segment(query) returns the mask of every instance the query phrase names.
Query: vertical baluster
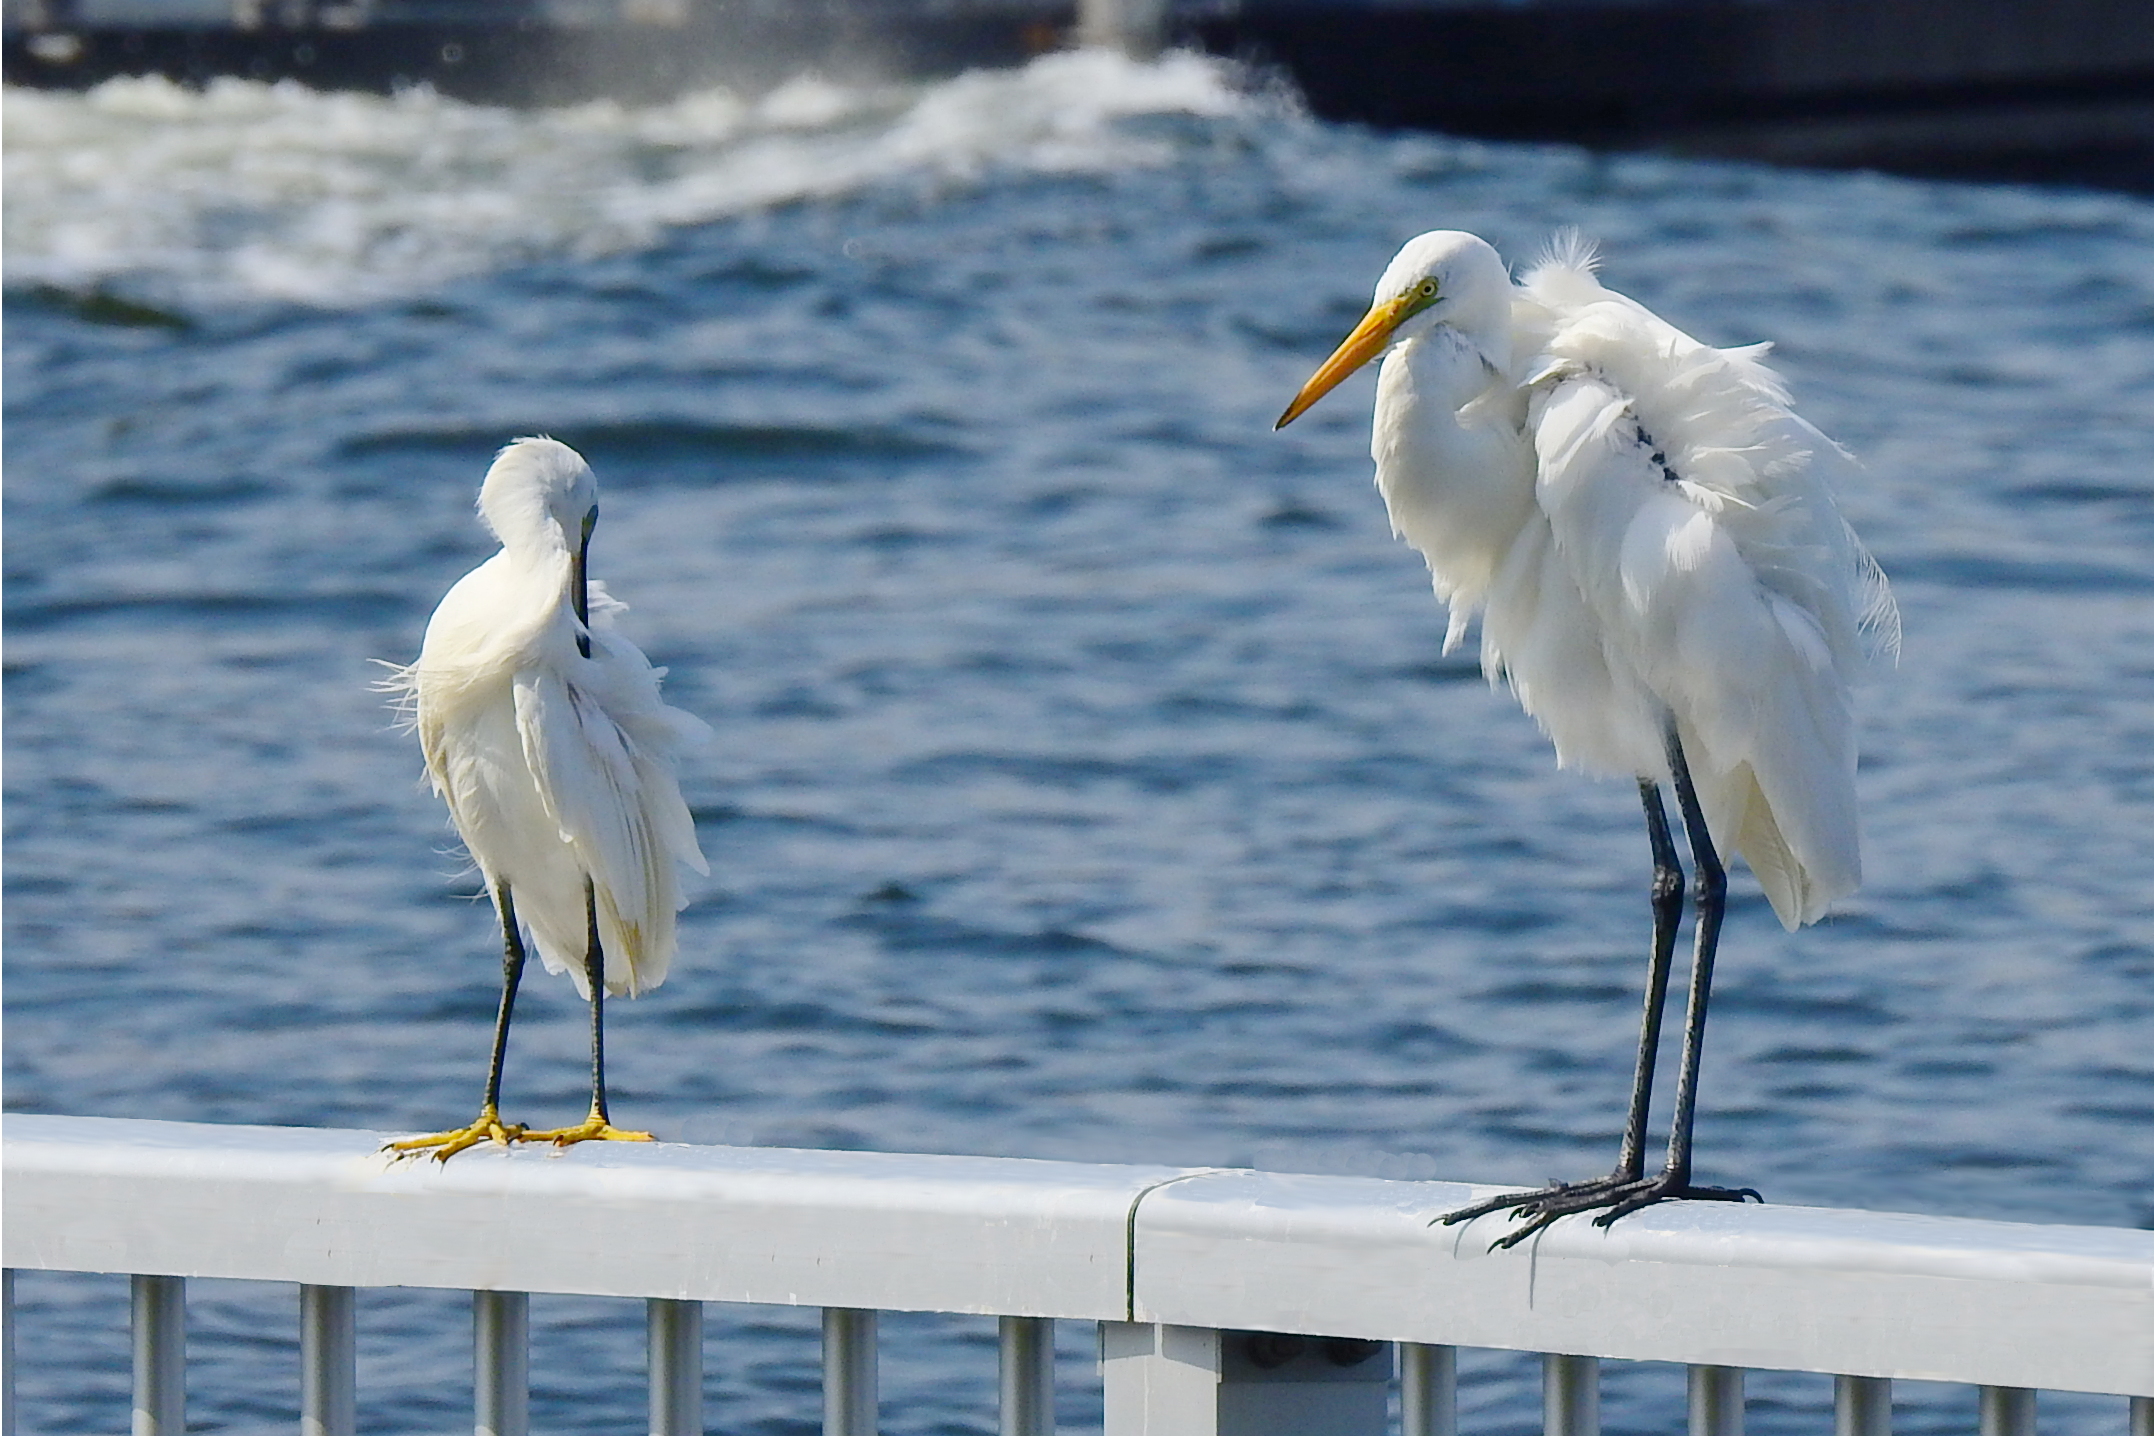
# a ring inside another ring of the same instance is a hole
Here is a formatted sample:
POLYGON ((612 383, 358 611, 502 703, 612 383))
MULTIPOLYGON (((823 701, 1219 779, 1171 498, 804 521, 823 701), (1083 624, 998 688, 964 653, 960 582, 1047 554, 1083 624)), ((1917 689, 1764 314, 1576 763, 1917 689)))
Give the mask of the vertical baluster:
POLYGON ((651 1298, 647 1304, 649 1399, 649 1436, 702 1436, 702 1346, 704 1309, 700 1301, 651 1298))
POLYGON ((999 1319, 999 1436, 1055 1436, 1055 1371, 1054 1324, 1051 1319, 1006 1316, 999 1319))
POLYGON ((1688 1436, 1744 1436, 1744 1373, 1741 1368, 1711 1365, 1693 1365, 1688 1368, 1688 1436))
POLYGON ((1552 1354, 1543 1355, 1544 1429, 1546 1436, 1599 1436, 1599 1360, 1595 1357, 1552 1354))
POLYGON ((1457 1436, 1456 1353, 1452 1346, 1405 1343, 1400 1344, 1400 1404, 1402 1436, 1457 1436))
POLYGON ((877 1312, 827 1307, 823 1313, 824 1436, 876 1436, 878 1412, 877 1357, 877 1312))
POLYGON ((1891 1436, 1891 1384, 1890 1379, 1841 1375, 1835 1378, 1835 1436, 1891 1436))
POLYGON ((476 1436, 527 1436, 529 1412, 529 1294, 518 1292, 474 1291, 473 1296, 474 1338, 474 1411, 476 1436))
POLYGON ((2032 1389, 1984 1386, 1978 1389, 1979 1429, 1980 1436, 2034 1436, 2036 1428, 2036 1393, 2032 1389))
POLYGON ((301 1436, 354 1436, 356 1417, 355 1293, 351 1287, 300 1286, 301 1436))
POLYGON ((15 1324, 14 1281, 15 1274, 12 1268, 0 1272, 0 1436, 15 1436, 14 1330, 15 1324))
POLYGON ((136 1275, 131 1278, 133 1357, 133 1391, 132 1436, 184 1436, 186 1316, 184 1278, 136 1275))
POLYGON ((2129 1412, 2129 1436, 2154 1436, 2154 1396, 2131 1397, 2129 1412))

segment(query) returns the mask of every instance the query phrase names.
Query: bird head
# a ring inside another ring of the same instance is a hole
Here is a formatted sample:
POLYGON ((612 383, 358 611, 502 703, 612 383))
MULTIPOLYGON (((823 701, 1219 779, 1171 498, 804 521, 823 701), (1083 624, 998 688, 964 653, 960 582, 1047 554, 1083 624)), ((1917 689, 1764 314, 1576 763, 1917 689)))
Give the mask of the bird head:
POLYGON ((504 547, 514 552, 545 551, 559 546, 574 555, 584 550, 597 517, 596 478, 583 458, 567 445, 543 436, 515 439, 498 453, 483 482, 479 497, 481 515, 504 547))
POLYGON ((582 656, 590 658, 588 552, 598 513, 596 479, 584 458, 567 445, 543 436, 516 439, 499 451, 482 484, 478 503, 484 520, 509 554, 527 561, 565 553, 568 559, 567 591, 579 628, 575 642, 582 656))
POLYGON ((1499 254, 1481 238, 1459 231, 1430 231, 1411 240, 1397 253, 1378 281, 1372 306, 1355 328, 1309 379, 1274 426, 1283 429, 1351 374, 1395 344, 1416 339, 1439 325, 1454 329, 1499 368, 1508 363, 1507 343, 1511 281, 1499 254))

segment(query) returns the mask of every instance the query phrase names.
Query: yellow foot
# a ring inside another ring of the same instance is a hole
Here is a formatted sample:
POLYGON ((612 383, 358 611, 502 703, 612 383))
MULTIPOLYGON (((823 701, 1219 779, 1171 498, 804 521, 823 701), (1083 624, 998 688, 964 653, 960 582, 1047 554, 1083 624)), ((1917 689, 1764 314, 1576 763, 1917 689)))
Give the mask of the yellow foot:
POLYGON ((457 1153, 488 1139, 503 1146, 530 1138, 527 1129, 523 1124, 503 1124, 495 1108, 490 1105, 483 1108, 478 1118, 468 1127, 386 1143, 382 1150, 395 1153, 398 1160, 431 1150, 437 1160, 444 1162, 457 1153))
POLYGON ((524 1132, 523 1139, 527 1141, 552 1141, 558 1148, 589 1140, 647 1142, 655 1140, 651 1133, 614 1128, 605 1117, 594 1112, 579 1126, 552 1130, 524 1132))

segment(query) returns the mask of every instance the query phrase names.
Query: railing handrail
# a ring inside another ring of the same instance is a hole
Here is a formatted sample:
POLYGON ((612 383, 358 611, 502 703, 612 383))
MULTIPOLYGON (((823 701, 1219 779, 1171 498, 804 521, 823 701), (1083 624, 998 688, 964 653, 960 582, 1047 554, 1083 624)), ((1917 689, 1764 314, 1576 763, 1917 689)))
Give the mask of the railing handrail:
POLYGON ((653 1144, 469 1151, 450 1163, 387 1160, 380 1133, 16 1114, 3 1125, 6 1267, 283 1281, 322 1286, 421 1286, 1125 1321, 2154 1396, 2154 1232, 1779 1206, 1677 1202, 1634 1214, 1608 1230, 1569 1219, 1514 1252, 1488 1252, 1501 1217, 1457 1229, 1428 1225, 1432 1216, 1499 1189, 1482 1185, 994 1158, 653 1144))

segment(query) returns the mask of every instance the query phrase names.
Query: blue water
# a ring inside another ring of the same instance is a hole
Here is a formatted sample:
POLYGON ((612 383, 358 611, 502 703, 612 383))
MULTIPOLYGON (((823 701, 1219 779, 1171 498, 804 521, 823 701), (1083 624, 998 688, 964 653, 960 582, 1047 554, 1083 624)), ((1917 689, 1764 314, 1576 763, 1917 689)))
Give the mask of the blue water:
MULTIPOLYGON (((1279 436, 1270 420, 1358 312, 1399 240, 1439 224, 1481 232, 1521 261, 1563 224, 1603 240, 1608 280, 1716 343, 1771 338, 1806 412, 1870 466, 1842 504, 1897 584, 1907 642, 1863 693, 1867 888, 1819 927, 1785 935, 1741 872, 1721 963, 1700 1125, 1702 1179, 1758 1185, 1774 1200, 2105 1225, 2154 1224, 2154 383, 2154 207, 2141 199, 1481 145, 1319 124, 1197 62, 1058 58, 1021 73, 875 90, 821 86, 534 115, 243 86, 6 96, 7 1107, 11 1110, 418 1130, 469 1116, 499 972, 489 917, 371 679, 414 653, 430 606, 489 549, 470 506, 489 453, 510 435, 550 431, 590 456, 607 495, 593 565, 634 608, 625 625, 720 736, 684 773, 712 874, 685 915, 683 959, 662 991, 611 1009, 616 1114, 667 1138, 1508 1180, 1604 1171, 1622 1112, 1645 936, 1645 852, 1632 788, 1560 774, 1532 726, 1443 635, 1418 558, 1390 539, 1368 476, 1365 377, 1279 436)), ((105 1431, 125 1424, 124 1282, 25 1275, 20 1336, 25 1431, 105 1431)), ((200 1430, 263 1432, 291 1422, 296 1358, 288 1289, 198 1282, 192 1416, 200 1430)), ((454 1294, 362 1296, 362 1423, 380 1433, 468 1424, 467 1315, 454 1294)), ((538 1301, 535 1422, 546 1433, 641 1429, 641 1314, 626 1302, 538 1301)), ((711 1429, 795 1435, 819 1420, 812 1312, 712 1309, 711 1429)), ((902 1317, 887 1327, 886 1428, 899 1435, 992 1431, 992 1324, 902 1317)), ((553 1123, 582 1110, 582 1014, 565 983, 529 985, 507 1081, 511 1116, 553 1123)), ((1469 1353, 1464 1398, 1476 1434, 1537 1430, 1537 1374, 1522 1358, 1469 1353)), ((1610 1432, 1676 1429, 1680 1372, 1610 1368, 1610 1432)), ((1754 1433, 1824 1429, 1823 1378, 1755 1377, 1754 1433)), ((1908 1386, 1903 1431, 1970 1430, 1970 1392, 1908 1386)), ((2121 1431, 2121 1402, 2045 1396, 2044 1426, 2059 1436, 2121 1431)), ((1065 1422, 1098 1424, 1084 1329, 1064 1324, 1065 1422)))

